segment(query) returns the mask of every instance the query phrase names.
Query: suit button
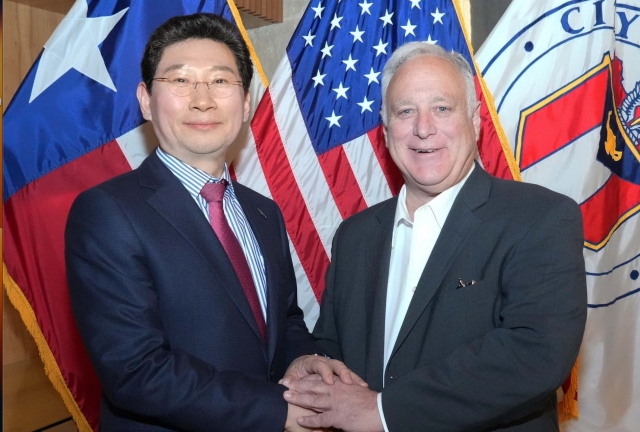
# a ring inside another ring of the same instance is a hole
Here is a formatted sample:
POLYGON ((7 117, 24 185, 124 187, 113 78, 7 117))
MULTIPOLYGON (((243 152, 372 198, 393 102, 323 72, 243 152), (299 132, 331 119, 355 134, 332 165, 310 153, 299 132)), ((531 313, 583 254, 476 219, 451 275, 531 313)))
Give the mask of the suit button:
POLYGON ((395 376, 390 375, 389 378, 389 380, 394 380, 398 378, 395 376))

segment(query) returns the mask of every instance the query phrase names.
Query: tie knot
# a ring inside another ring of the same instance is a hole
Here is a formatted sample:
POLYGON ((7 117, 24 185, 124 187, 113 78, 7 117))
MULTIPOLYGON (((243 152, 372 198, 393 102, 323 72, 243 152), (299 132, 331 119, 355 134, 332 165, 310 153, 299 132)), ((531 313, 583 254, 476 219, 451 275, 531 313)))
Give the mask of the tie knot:
POLYGON ((210 182, 204 185, 200 193, 200 195, 204 197, 207 203, 216 202, 222 202, 223 198, 227 185, 227 181, 224 179, 217 183, 212 183, 210 182))

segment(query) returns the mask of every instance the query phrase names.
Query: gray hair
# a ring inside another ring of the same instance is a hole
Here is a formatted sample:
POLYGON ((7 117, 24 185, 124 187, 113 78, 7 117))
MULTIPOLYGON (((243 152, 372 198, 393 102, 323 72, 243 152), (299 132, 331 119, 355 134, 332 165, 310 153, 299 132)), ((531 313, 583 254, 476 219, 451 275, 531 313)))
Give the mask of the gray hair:
POLYGON ((425 41, 408 42, 395 50, 387 62, 383 70, 381 83, 382 95, 381 116, 384 124, 387 125, 386 98, 386 94, 390 81, 402 64, 418 56, 431 56, 444 58, 452 62, 465 81, 467 98, 467 105, 470 118, 478 103, 475 87, 474 76, 468 61, 459 53, 454 51, 448 52, 439 46, 425 41))

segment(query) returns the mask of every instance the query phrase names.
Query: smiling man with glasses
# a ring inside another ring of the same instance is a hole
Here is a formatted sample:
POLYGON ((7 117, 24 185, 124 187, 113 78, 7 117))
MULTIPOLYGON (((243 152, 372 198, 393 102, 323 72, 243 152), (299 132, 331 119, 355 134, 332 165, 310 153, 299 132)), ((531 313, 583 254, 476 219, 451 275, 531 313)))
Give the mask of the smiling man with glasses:
POLYGON ((142 116, 152 123, 160 145, 137 169, 82 193, 72 206, 65 233, 67 269, 72 308, 82 338, 103 387, 101 430, 279 431, 299 429, 294 419, 307 411, 288 405, 281 397, 286 388, 276 383, 285 375, 299 377, 318 372, 329 385, 334 383, 334 372, 344 383, 361 382, 340 362, 320 355, 306 328, 296 297, 296 283, 283 219, 276 203, 231 180, 225 161, 226 153, 249 115, 249 90, 253 69, 247 45, 232 24, 213 14, 197 14, 169 19, 152 34, 141 61, 142 79, 137 90, 142 116))

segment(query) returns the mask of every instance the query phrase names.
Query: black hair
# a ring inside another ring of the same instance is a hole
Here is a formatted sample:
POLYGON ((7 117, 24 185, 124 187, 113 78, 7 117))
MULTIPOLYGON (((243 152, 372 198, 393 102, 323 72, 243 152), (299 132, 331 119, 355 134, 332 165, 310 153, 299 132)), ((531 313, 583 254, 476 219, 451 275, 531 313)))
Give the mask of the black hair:
POLYGON ((171 18, 154 30, 146 45, 141 63, 141 69, 142 79, 151 94, 153 79, 165 48, 176 43, 191 39, 209 39, 226 45, 234 55, 241 78, 244 91, 248 92, 253 74, 253 67, 249 50, 247 45, 237 28, 230 22, 218 15, 207 13, 198 13, 190 15, 180 16, 171 18))

